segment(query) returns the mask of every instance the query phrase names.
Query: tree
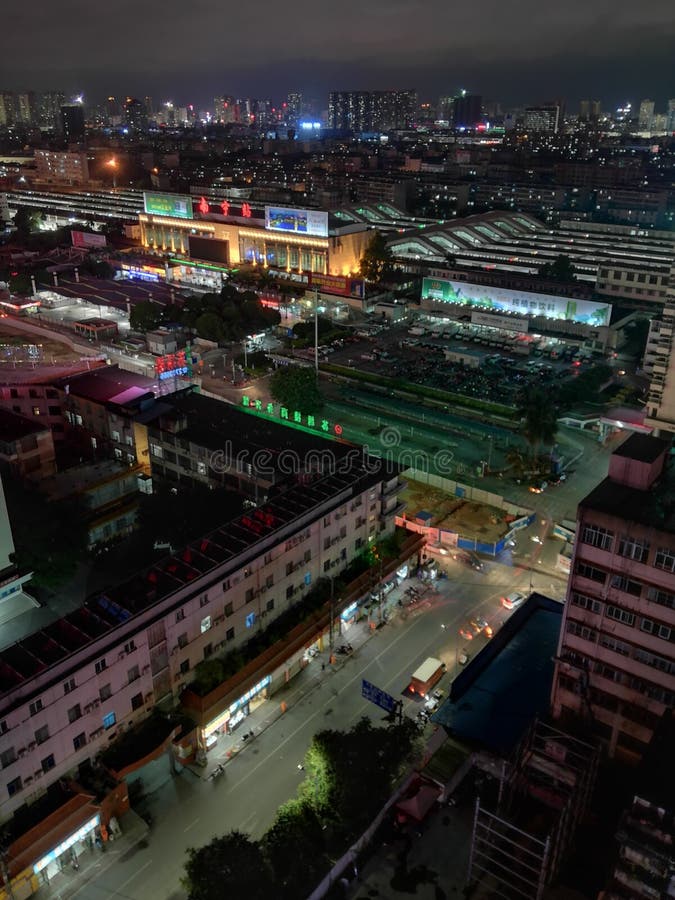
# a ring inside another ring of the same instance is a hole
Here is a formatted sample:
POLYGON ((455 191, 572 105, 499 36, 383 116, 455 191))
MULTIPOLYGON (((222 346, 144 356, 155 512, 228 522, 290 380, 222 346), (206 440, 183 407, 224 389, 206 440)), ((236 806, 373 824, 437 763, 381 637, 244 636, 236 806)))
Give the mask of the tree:
POLYGON ((628 324, 624 331, 625 342, 621 349, 622 353, 630 357, 637 358, 641 360, 644 353, 650 326, 650 320, 644 317, 639 317, 628 324))
POLYGON ((111 279, 114 275, 115 270, 111 264, 105 260, 99 259, 93 256, 88 256, 79 266, 79 270, 100 279, 111 279))
POLYGON ((380 282, 389 274, 392 268, 392 258, 391 253, 387 245, 387 241, 385 236, 379 232, 375 232, 368 246, 365 250, 361 258, 360 265, 360 273, 363 278, 371 282, 380 282))
POLYGON ((288 365, 276 369, 270 380, 270 388, 272 397, 284 406, 291 410, 303 413, 312 413, 322 408, 324 401, 319 387, 317 375, 313 368, 288 365))
POLYGON ((140 301, 131 308, 130 319, 130 326, 132 330, 144 333, 156 329, 159 325, 162 319, 162 308, 151 301, 140 301))
POLYGON ((199 337, 206 340, 217 342, 221 341, 224 336, 223 322, 220 316, 214 312, 203 312, 197 319, 195 323, 196 330, 199 337))
POLYGON ((557 410, 549 395, 537 385, 528 389, 523 396, 520 411, 522 422, 521 431, 530 448, 533 458, 536 456, 540 447, 549 447, 553 444, 557 430, 557 410))
POLYGON ((336 826, 346 832, 359 833, 372 819, 389 796, 393 786, 416 753, 419 745, 419 736, 414 722, 406 717, 400 725, 376 727, 364 717, 348 733, 328 730, 316 734, 308 750, 305 761, 307 777, 301 788, 301 797, 313 806, 319 816, 333 821, 336 826))
POLYGON ((185 876, 181 880, 190 900, 221 900, 225 897, 240 898, 247 900, 267 900, 275 895, 273 878, 266 860, 258 843, 236 830, 215 839, 200 849, 188 848, 188 860, 185 866, 185 876))
POLYGON ((14 217, 14 224, 19 237, 23 238, 27 237, 37 230, 42 219, 42 215, 25 207, 19 207, 14 217))
POLYGON ((325 854, 325 846, 321 822, 312 806, 304 800, 294 799, 279 807, 274 823, 262 838, 262 846, 274 872, 280 900, 295 900, 299 897, 308 897, 330 866, 325 854))
POLYGON ((576 278, 576 273, 569 257, 565 255, 559 255, 552 262, 542 265, 539 269, 539 274, 553 280, 565 282, 574 281, 576 278))

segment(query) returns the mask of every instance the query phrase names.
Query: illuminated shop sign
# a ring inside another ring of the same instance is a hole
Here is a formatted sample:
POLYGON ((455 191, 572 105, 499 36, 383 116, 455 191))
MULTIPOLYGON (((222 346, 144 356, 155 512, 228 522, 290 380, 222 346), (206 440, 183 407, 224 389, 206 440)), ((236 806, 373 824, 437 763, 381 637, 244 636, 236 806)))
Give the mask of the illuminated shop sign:
POLYGON ((200 215, 206 216, 212 213, 229 217, 236 217, 249 219, 254 218, 262 218, 262 214, 254 215, 254 211, 249 203, 245 202, 240 205, 234 206, 228 200, 224 200, 218 203, 210 203, 203 195, 199 201, 196 208, 200 215))
POLYGON ((252 399, 245 395, 242 399, 242 406, 248 409, 265 415, 329 434, 339 437, 343 437, 343 427, 338 423, 332 423, 328 420, 319 416, 293 411, 286 407, 278 405, 272 402, 263 403, 261 399, 252 399))
POLYGON ((188 195, 170 194, 166 193, 144 192, 143 196, 144 202, 144 209, 146 214, 157 215, 174 218, 185 219, 193 219, 192 198, 188 195))
POLYGON ((175 353, 166 355, 159 357, 155 360, 155 373, 159 380, 165 380, 176 377, 191 375, 191 365, 186 350, 182 350, 175 353))
POLYGON ((36 875, 40 873, 43 869, 69 849, 76 843, 82 840, 99 825, 101 816, 97 815, 85 823, 82 827, 72 834, 64 841, 48 853, 34 864, 33 870, 36 875))

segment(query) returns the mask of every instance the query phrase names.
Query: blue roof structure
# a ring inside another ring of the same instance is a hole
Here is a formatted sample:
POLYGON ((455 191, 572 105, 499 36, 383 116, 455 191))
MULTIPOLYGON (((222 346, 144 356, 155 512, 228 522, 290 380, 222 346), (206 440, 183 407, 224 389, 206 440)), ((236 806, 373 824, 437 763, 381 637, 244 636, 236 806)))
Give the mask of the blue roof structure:
POLYGON ((490 641, 453 682, 449 697, 432 717, 432 721, 443 726, 449 734, 472 745, 504 755, 512 751, 535 716, 546 717, 548 713, 557 644, 562 621, 563 605, 535 592, 506 622, 490 641))

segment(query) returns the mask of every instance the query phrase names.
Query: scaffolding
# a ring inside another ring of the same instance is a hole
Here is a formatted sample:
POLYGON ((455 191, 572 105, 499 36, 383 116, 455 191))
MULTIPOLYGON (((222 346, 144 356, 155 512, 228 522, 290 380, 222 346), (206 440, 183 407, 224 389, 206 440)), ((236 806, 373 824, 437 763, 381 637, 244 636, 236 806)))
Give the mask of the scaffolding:
POLYGON ((556 876, 581 818, 589 805, 595 781, 599 759, 599 749, 536 719, 518 747, 501 783, 496 811, 483 806, 479 797, 476 802, 469 866, 469 884, 476 889, 507 900, 540 900, 546 887, 556 876))

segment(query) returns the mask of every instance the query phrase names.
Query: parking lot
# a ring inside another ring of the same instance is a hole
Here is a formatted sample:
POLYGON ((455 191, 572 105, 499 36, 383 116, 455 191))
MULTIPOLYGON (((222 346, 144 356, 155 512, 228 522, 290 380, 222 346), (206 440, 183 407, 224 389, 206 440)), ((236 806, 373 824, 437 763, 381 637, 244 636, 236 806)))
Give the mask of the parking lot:
POLYGON ((549 338, 534 339, 526 345, 514 335, 499 341, 491 329, 456 325, 441 332, 418 335, 409 332, 420 330, 404 325, 384 329, 369 336, 358 332, 340 344, 322 348, 319 355, 323 361, 393 378, 398 378, 480 399, 495 401, 517 407, 524 389, 533 384, 550 385, 575 378, 581 368, 590 362, 590 356, 582 351, 579 345, 566 345, 549 338), (446 359, 444 350, 467 356, 468 364, 446 359))

